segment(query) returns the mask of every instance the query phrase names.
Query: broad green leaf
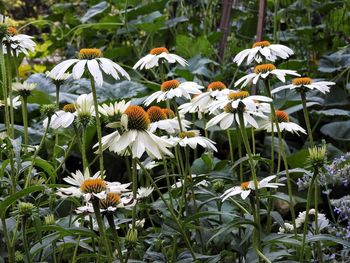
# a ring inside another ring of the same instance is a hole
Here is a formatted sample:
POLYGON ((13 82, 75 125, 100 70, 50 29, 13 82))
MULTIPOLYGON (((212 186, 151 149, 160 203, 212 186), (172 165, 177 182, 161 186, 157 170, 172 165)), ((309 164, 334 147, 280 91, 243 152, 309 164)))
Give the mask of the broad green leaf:
POLYGON ((103 1, 95 5, 88 9, 88 10, 80 20, 83 23, 85 23, 93 17, 105 11, 109 6, 109 4, 105 1, 103 1))

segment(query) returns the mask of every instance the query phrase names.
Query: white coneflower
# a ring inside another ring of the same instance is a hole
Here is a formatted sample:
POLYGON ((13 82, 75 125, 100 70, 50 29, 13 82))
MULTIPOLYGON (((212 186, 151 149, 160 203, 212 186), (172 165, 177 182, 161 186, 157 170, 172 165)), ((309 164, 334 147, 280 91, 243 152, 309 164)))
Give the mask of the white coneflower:
POLYGON ((15 92, 16 91, 22 95, 20 96, 29 96, 31 92, 31 91, 35 89, 37 85, 36 83, 29 83, 25 81, 23 83, 15 82, 17 83, 12 83, 12 88, 15 92))
POLYGON ((22 34, 18 34, 18 33, 15 27, 9 26, 7 30, 8 32, 7 36, 2 40, 4 47, 5 52, 7 52, 9 47, 11 53, 16 56, 20 53, 25 53, 23 54, 28 55, 28 51, 33 52, 35 49, 36 44, 33 40, 32 41, 33 37, 28 35, 22 34))
MULTIPOLYGON (((54 129, 62 128, 66 128, 70 126, 74 121, 77 116, 88 117, 95 116, 94 106, 93 101, 93 97, 92 92, 88 94, 83 94, 78 97, 76 102, 72 104, 66 104, 63 109, 56 112, 51 118, 50 127, 54 129)), ((43 121, 43 126, 45 127, 47 126, 48 118, 43 121)))
MULTIPOLYGON (((14 109, 16 109, 21 105, 20 96, 17 96, 13 98, 12 101, 12 105, 14 109)), ((5 102, 2 100, 0 100, 0 107, 1 107, 5 106, 5 102)), ((11 102, 9 97, 8 99, 7 97, 7 106, 10 107, 11 102)))
POLYGON ((178 137, 173 137, 169 139, 173 141, 182 147, 184 147, 188 146, 193 149, 196 149, 199 145, 206 149, 206 150, 217 151, 217 149, 215 146, 215 142, 205 137, 201 136, 198 130, 189 130, 191 131, 186 131, 178 133, 178 137))
POLYGON ((278 69, 272 64, 262 64, 256 66, 253 73, 247 74, 249 75, 244 76, 235 82, 235 87, 236 87, 242 83, 241 88, 245 87, 246 86, 250 83, 256 84, 260 78, 265 79, 273 75, 277 77, 281 82, 285 82, 285 76, 288 75, 297 76, 301 76, 294 70, 290 70, 278 69))
POLYGON ((118 116, 122 115, 125 111, 130 105, 131 101, 126 102, 123 100, 121 101, 108 104, 103 104, 100 106, 99 104, 98 110, 99 108, 99 113, 100 113, 105 116, 110 117, 118 116))
POLYGON ((177 80, 169 80, 171 81, 166 81, 162 83, 160 87, 160 91, 155 92, 148 97, 144 102, 145 105, 148 106, 154 101, 156 100, 157 102, 164 101, 168 99, 172 99, 176 97, 180 97, 188 99, 191 99, 191 94, 199 94, 201 93, 201 89, 204 87, 194 82, 185 82, 181 83, 177 80))
MULTIPOLYGON (((231 188, 227 190, 221 195, 222 201, 224 201, 228 198, 239 194, 243 200, 247 198, 252 191, 253 190, 255 190, 255 186, 254 181, 249 181, 245 182, 242 182, 240 186, 236 186, 231 188)), ((270 183, 270 181, 277 177, 274 174, 273 176, 269 176, 265 178, 260 181, 258 181, 258 189, 267 188, 277 188, 280 186, 284 186, 284 184, 278 183, 270 183)))
MULTIPOLYGON (((125 130, 121 136, 118 131, 117 131, 102 138, 102 145, 103 149, 107 149, 122 155, 130 155, 129 149, 130 149, 133 157, 141 158, 144 152, 147 152, 150 157, 161 159, 163 154, 173 157, 173 154, 166 148, 173 147, 172 143, 155 135, 149 131, 150 120, 148 115, 141 106, 131 105, 125 111, 121 118, 122 125, 125 130)), ((97 144, 93 147, 99 146, 97 144)))
POLYGON ((269 41, 262 41, 254 43, 251 49, 246 49, 238 53, 235 57, 233 61, 237 63, 239 66, 247 57, 247 64, 250 64, 254 59, 257 63, 261 63, 263 60, 263 58, 272 62, 276 61, 278 57, 284 59, 285 59, 294 54, 293 50, 286 46, 279 44, 272 44, 271 45, 269 41))
POLYGON ((194 97, 191 101, 191 102, 183 104, 179 107, 181 113, 185 114, 186 113, 194 113, 198 112, 205 113, 208 111, 208 106, 212 103, 219 97, 227 95, 230 91, 226 86, 225 84, 219 81, 215 81, 215 82, 210 83, 207 88, 207 91, 200 94, 194 97))
MULTIPOLYGON (((290 122, 288 114, 284 111, 280 110, 275 111, 275 112, 278 123, 279 129, 281 131, 287 131, 299 135, 298 132, 300 132, 306 134, 306 131, 302 127, 295 123, 291 122, 290 122)), ((272 127, 271 125, 271 121, 266 121, 264 124, 260 125, 260 128, 265 130, 268 132, 277 132, 276 125, 274 122, 272 127)))
POLYGON ((142 199, 147 197, 153 192, 154 188, 155 187, 140 187, 139 189, 138 187, 137 193, 137 197, 135 198, 139 199, 137 200, 142 199))
POLYGON ((148 69, 150 69, 154 67, 159 65, 159 60, 163 59, 169 63, 178 63, 182 66, 187 66, 188 64, 186 60, 179 56, 178 55, 169 53, 168 49, 164 47, 159 47, 157 48, 153 48, 148 55, 145 56, 138 61, 133 67, 133 69, 138 69, 138 67, 141 71, 143 68, 148 69))
MULTIPOLYGON (((167 113, 168 109, 163 109, 157 106, 151 106, 147 111, 148 114, 150 119, 150 131, 154 133, 157 129, 165 131, 170 134, 181 131, 180 130, 180 128, 179 123, 177 118, 171 117, 173 118, 168 118, 167 113)), ((190 128, 191 123, 182 117, 180 118, 182 127, 184 129, 190 128)), ((176 115, 172 112, 171 116, 175 116, 176 115)))
POLYGON ((79 59, 69 59, 60 63, 53 68, 48 76, 57 80, 62 79, 62 78, 69 68, 73 66, 72 73, 73 79, 80 79, 86 70, 93 76, 95 83, 99 86, 103 86, 103 73, 111 76, 118 81, 120 78, 119 74, 130 80, 129 74, 120 66, 116 63, 109 59, 102 57, 102 53, 100 49, 92 48, 84 48, 79 51, 79 59))
POLYGON ((336 84, 336 83, 328 81, 314 81, 313 79, 306 77, 300 77, 302 78, 297 78, 293 79, 291 84, 287 85, 284 85, 274 89, 270 92, 273 94, 276 93, 282 90, 310 90, 316 89, 317 90, 324 94, 330 91, 330 87, 328 87, 336 84))

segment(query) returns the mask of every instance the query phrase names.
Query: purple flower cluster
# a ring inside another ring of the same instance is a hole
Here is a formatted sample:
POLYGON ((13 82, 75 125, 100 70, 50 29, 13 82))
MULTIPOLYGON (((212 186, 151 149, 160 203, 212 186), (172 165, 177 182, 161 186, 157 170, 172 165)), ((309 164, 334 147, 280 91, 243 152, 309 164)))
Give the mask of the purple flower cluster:
POLYGON ((324 185, 342 185, 347 186, 350 180, 350 153, 346 153, 345 155, 338 158, 335 158, 331 164, 326 166, 325 167, 325 171, 321 174, 320 178, 320 182, 324 185))
POLYGON ((343 198, 331 200, 332 207, 333 205, 334 207, 334 212, 338 214, 340 219, 344 220, 348 220, 350 217, 350 195, 345 196, 341 197, 343 198))

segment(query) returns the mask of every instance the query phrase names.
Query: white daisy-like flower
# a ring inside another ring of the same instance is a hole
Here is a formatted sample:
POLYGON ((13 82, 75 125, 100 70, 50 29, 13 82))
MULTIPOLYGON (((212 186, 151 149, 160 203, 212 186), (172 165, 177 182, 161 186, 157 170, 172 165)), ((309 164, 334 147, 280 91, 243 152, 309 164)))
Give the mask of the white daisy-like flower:
POLYGON ((262 62, 264 58, 269 61, 273 62, 277 60, 277 58, 287 59, 289 57, 294 54, 293 50, 286 46, 279 44, 270 44, 270 42, 266 41, 261 41, 253 44, 253 47, 250 49, 246 49, 238 53, 235 57, 233 61, 239 65, 241 65, 243 61, 247 58, 247 62, 248 66, 254 59, 258 64, 262 62))
MULTIPOLYGON (((287 131, 299 135, 298 133, 300 132, 306 134, 306 131, 302 127, 295 123, 289 121, 289 117, 287 113, 286 112, 281 110, 280 110, 275 111, 275 112, 278 123, 279 129, 282 133, 282 131, 287 131)), ((271 125, 271 121, 270 119, 259 126, 261 127, 260 128, 265 130, 268 132, 277 132, 276 123, 273 123, 272 127, 271 125)))
POLYGON ((19 92, 24 91, 29 92, 35 89, 37 85, 36 83, 29 83, 25 81, 23 83, 15 82, 17 83, 12 83, 12 89, 15 91, 19 92))
POLYGON ((16 56, 20 53, 25 53, 23 54, 28 55, 28 51, 33 52, 35 49, 36 44, 33 40, 32 41, 33 37, 28 35, 22 34, 18 34, 18 33, 15 27, 9 26, 8 28, 8 32, 7 36, 2 40, 3 44, 5 53, 8 52, 7 48, 11 48, 10 49, 11 54, 16 56))
POLYGON ((159 47, 151 50, 149 54, 140 59, 133 67, 133 69, 138 69, 138 67, 141 71, 143 68, 148 69, 150 69, 154 67, 159 65, 159 59, 164 60, 168 62, 169 63, 178 63, 182 66, 187 66, 188 64, 186 60, 179 56, 175 54, 169 53, 168 49, 164 47, 159 47))
POLYGON ((215 146, 215 142, 205 137, 201 136, 200 137, 200 132, 197 130, 192 130, 188 131, 179 132, 178 137, 171 137, 170 140, 179 145, 182 147, 186 147, 188 146, 192 148, 192 149, 196 149, 198 145, 199 145, 206 149, 207 150, 217 151, 217 149, 215 146))
MULTIPOLYGON (((319 230, 326 228, 329 224, 329 220, 327 219, 325 214, 321 213, 318 213, 318 218, 317 216, 318 222, 318 226, 319 230)), ((303 225, 305 221, 306 217, 306 211, 303 211, 302 213, 301 211, 296 219, 296 223, 297 227, 299 227, 303 225)), ((310 209, 309 212, 308 217, 309 215, 308 222, 311 223, 313 228, 316 228, 315 219, 316 212, 315 209, 310 209)))
MULTIPOLYGON (((239 186, 235 186, 227 190, 221 195, 222 201, 224 201, 228 198, 239 194, 243 200, 247 198, 252 191, 253 190, 255 190, 255 186, 254 181, 246 181, 248 182, 244 182, 239 186)), ((272 180, 277 177, 274 175, 265 178, 260 181, 258 181, 258 189, 267 188, 277 188, 280 186, 285 186, 283 185, 285 184, 269 182, 272 180)))
POLYGON ((164 101, 168 99, 172 99, 176 97, 180 97, 188 99, 191 99, 191 94, 199 94, 201 93, 201 89, 205 88, 204 87, 194 82, 185 82, 181 83, 177 80, 169 80, 171 81, 166 81, 162 83, 160 87, 160 91, 155 92, 148 97, 144 102, 145 105, 148 106, 154 101, 156 100, 157 102, 164 101))
POLYGON ((233 123, 237 122, 238 125, 242 125, 239 118, 239 113, 243 113, 243 119, 245 127, 248 123, 255 128, 258 128, 259 126, 257 122, 253 116, 265 119, 269 118, 264 114, 264 111, 269 111, 269 108, 260 106, 263 104, 258 101, 271 102, 273 99, 263 96, 249 96, 249 93, 245 91, 232 91, 225 97, 219 98, 218 101, 214 102, 209 106, 210 112, 212 112, 217 109, 223 109, 224 111, 211 119, 207 122, 206 129, 219 123, 221 128, 225 130, 232 126, 233 123))
POLYGON ((330 91, 330 87, 328 87, 336 84, 336 83, 328 81, 315 81, 310 78, 306 77, 300 77, 302 78, 297 78, 293 79, 291 84, 287 85, 284 85, 274 89, 270 92, 273 94, 276 93, 282 90, 299 90, 311 90, 315 89, 319 91, 324 94, 330 91))
POLYGON ((130 80, 129 74, 120 66, 116 63, 109 59, 102 57, 102 52, 98 49, 93 48, 89 49, 81 49, 79 52, 79 59, 69 59, 60 63, 53 68, 48 76, 57 80, 62 79, 62 78, 69 68, 73 66, 72 73, 73 79, 80 79, 83 75, 86 70, 92 75, 97 86, 103 86, 103 73, 111 76, 118 81, 120 78, 119 74, 130 80))
MULTIPOLYGON (((135 225, 136 228, 143 228, 145 223, 145 219, 141 219, 143 220, 136 220, 135 225)), ((130 224, 128 225, 130 229, 132 228, 132 224, 130 224)))
POLYGON ((71 173, 71 177, 67 177, 62 180, 74 186, 66 188, 58 188, 57 196, 58 195, 64 198, 71 196, 78 197, 84 197, 85 201, 89 201, 92 197, 96 197, 100 199, 106 197, 107 189, 107 182, 101 179, 100 172, 98 172, 91 177, 88 169, 86 169, 83 175, 82 171, 77 170, 76 173, 71 173))
MULTIPOLYGON (((103 149, 107 149, 122 155, 130 155, 129 149, 130 149, 133 157, 139 158, 146 152, 151 158, 161 159, 163 154, 173 157, 173 155, 168 148, 172 147, 173 143, 166 140, 155 135, 148 130, 150 122, 149 117, 142 107, 134 105, 130 105, 121 117, 121 123, 125 130, 121 136, 118 131, 116 131, 102 138, 102 145, 103 149)), ((97 143, 94 147, 98 147, 97 143)))
POLYGON ((207 88, 207 91, 200 94, 194 97, 191 101, 191 102, 183 104, 179 107, 181 113, 185 114, 186 113, 198 113, 196 112, 206 113, 208 110, 208 105, 212 104, 218 97, 220 97, 228 95, 230 91, 226 86, 225 84, 219 81, 215 81, 215 82, 210 83, 207 88))
POLYGON ((283 227, 279 227, 278 235, 279 234, 290 233, 294 231, 294 227, 293 224, 291 224, 287 222, 285 222, 283 227))
POLYGON ((99 112, 103 115, 109 117, 119 116, 123 114, 125 111, 130 105, 131 101, 126 102, 123 100, 121 101, 108 104, 103 104, 98 106, 99 112))
MULTIPOLYGON (((12 101, 12 105, 14 109, 17 109, 21 104, 20 96, 17 96, 13 98, 12 101)), ((10 98, 7 98, 7 106, 10 107, 11 102, 10 98)), ((0 100, 0 107, 1 107, 5 106, 5 102, 2 100, 0 100)))
POLYGON ((137 193, 137 197, 135 197, 139 200, 147 197, 154 191, 154 187, 141 187, 139 189, 138 187, 137 193))
POLYGON ((61 84, 62 83, 68 79, 68 78, 72 76, 72 74, 70 73, 65 73, 61 75, 59 79, 54 78, 50 75, 50 71, 46 71, 45 74, 46 77, 50 79, 53 83, 56 83, 57 82, 61 84))
MULTIPOLYGON (((178 118, 174 117, 175 115, 173 111, 169 109, 163 109, 157 106, 151 106, 147 111, 148 116, 149 114, 150 121, 151 121, 149 130, 154 133, 157 129, 165 131, 170 134, 172 134, 180 131, 180 127, 179 123, 178 118)), ((190 127, 191 123, 190 121, 185 120, 183 116, 180 116, 181 124, 183 130, 185 130, 190 127)))
POLYGON ((257 65, 254 70, 254 72, 244 76, 235 82, 234 86, 236 87, 242 83, 241 88, 245 87, 246 86, 250 83, 256 84, 257 83, 259 79, 265 79, 271 76, 276 76, 281 82, 285 82, 287 80, 285 79, 286 75, 298 76, 301 76, 294 70, 290 70, 278 69, 272 64, 260 64, 262 65, 257 65))
MULTIPOLYGON (((194 186, 199 187, 199 186, 206 187, 210 185, 210 182, 204 179, 194 184, 194 186)), ((183 187, 184 181, 185 180, 181 179, 176 182, 176 183, 171 186, 171 188, 178 188, 183 187)), ((188 176, 189 180, 197 178, 196 179, 197 182, 198 180, 199 179, 204 178, 207 176, 202 174, 199 175, 193 174, 190 176, 188 176)))
MULTIPOLYGON (((74 121, 76 117, 80 115, 83 116, 95 116, 93 97, 92 93, 87 94, 83 94, 78 97, 76 102, 72 104, 66 104, 63 109, 56 112, 51 118, 50 127, 54 129, 62 128, 66 128, 70 126, 74 121)), ((43 122, 43 126, 46 127, 48 122, 48 117, 43 122)))

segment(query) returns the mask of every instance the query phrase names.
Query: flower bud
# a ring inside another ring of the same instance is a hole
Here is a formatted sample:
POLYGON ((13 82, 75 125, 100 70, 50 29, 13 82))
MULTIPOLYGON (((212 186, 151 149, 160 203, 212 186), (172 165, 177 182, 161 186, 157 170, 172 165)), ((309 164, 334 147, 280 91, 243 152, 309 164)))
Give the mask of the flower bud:
POLYGON ((225 185, 223 181, 224 180, 219 179, 221 180, 215 180, 213 184, 213 186, 214 190, 218 193, 222 193, 225 187, 225 185))
POLYGON ((55 225, 56 221, 55 223, 55 218, 53 214, 49 214, 44 217, 44 221, 46 225, 55 225))
POLYGON ((40 109, 41 114, 48 117, 52 117, 54 115, 55 111, 55 105, 53 104, 44 104, 46 105, 42 105, 40 109))
POLYGON ((7 31, 8 27, 5 23, 1 23, 0 26, 0 37, 1 39, 5 37, 7 35, 7 31))
POLYGON ((35 207, 32 203, 24 202, 22 202, 18 204, 18 211, 19 215, 23 216, 27 216, 28 217, 32 215, 36 208, 35 207))
POLYGON ((323 166, 326 160, 326 145, 321 145, 323 146, 315 146, 308 149, 309 151, 309 160, 313 167, 319 167, 323 166))
POLYGON ((138 232, 136 228, 134 229, 130 228, 127 233, 126 238, 125 236, 126 241, 133 243, 137 242, 138 238, 138 232))
POLYGON ((20 263, 24 262, 24 258, 23 254, 19 251, 15 251, 15 261, 16 263, 20 263))

